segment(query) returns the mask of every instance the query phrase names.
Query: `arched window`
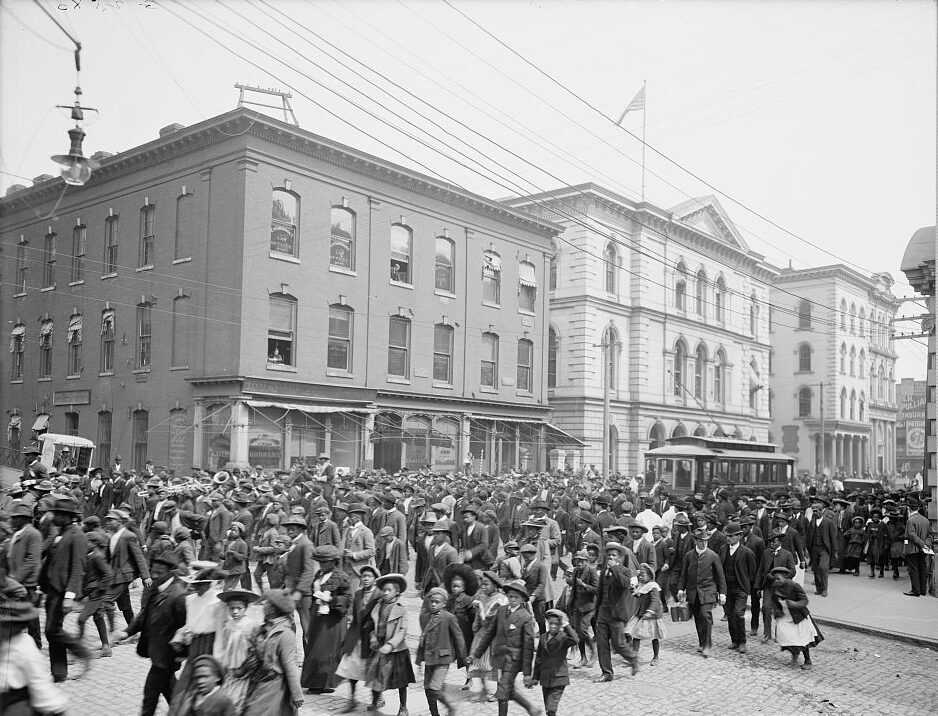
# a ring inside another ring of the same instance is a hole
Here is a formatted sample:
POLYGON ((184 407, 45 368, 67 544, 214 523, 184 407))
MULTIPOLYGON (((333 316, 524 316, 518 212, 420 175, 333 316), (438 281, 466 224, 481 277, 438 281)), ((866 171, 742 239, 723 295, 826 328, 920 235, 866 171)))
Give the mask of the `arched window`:
POLYGON ((556 290, 558 281, 559 261, 559 257, 556 253, 550 257, 549 266, 549 277, 548 290, 556 290))
POLYGON ((850 421, 856 421, 857 396, 856 391, 852 389, 850 396, 850 421))
POLYGON ((411 265, 413 232, 408 226, 399 223, 391 225, 390 236, 390 281, 412 285, 412 276, 411 265))
POLYGON ((886 378, 884 364, 881 363, 879 369, 879 380, 877 388, 877 397, 880 402, 885 401, 885 390, 886 378))
POLYGON ((726 361, 725 354, 721 348, 718 350, 715 358, 713 387, 714 400, 721 404, 724 403, 725 395, 725 363, 726 361))
POLYGON ((707 354, 706 347, 701 342, 696 351, 694 373, 694 395, 696 399, 703 400, 705 393, 705 385, 706 379, 705 375, 707 358, 707 354))
POLYGON ((656 421, 651 428, 649 434, 649 449, 652 449, 664 446, 667 436, 665 426, 660 421, 656 421))
POLYGON ((330 266, 348 270, 355 270, 356 239, 356 216, 353 211, 343 206, 332 206, 330 212, 330 266))
POLYGON ((859 310, 858 333, 861 337, 864 337, 866 328, 865 325, 865 318, 866 314, 865 312, 865 308, 861 306, 859 310))
POLYGON ((389 376, 410 379, 411 355, 411 320, 405 317, 394 315, 389 317, 388 362, 387 372, 389 376))
POLYGON ((865 405, 866 401, 865 397, 865 393, 861 391, 859 399, 858 412, 858 420, 863 423, 865 419, 865 405))
POLYGON ((682 262, 677 265, 676 271, 675 290, 675 308, 680 311, 686 311, 687 276, 686 272, 686 268, 682 262))
POLYGON ((614 327, 610 326, 606 330, 603 337, 603 343, 606 351, 605 356, 608 385, 611 391, 617 391, 618 367, 619 355, 621 348, 618 334, 614 327))
POLYGON ((840 305, 840 326, 841 330, 846 330, 847 324, 847 304, 845 299, 842 299, 840 305))
POLYGON ((290 295, 282 293, 277 293, 269 295, 269 317, 267 343, 267 365, 296 367, 296 357, 295 353, 296 341, 297 299, 290 295))
POLYGON ((679 340, 675 346, 674 357, 674 371, 673 369, 674 382, 673 391, 675 396, 683 397, 685 388, 687 351, 683 341, 679 340))
POLYGON ((547 370, 548 388, 554 388, 557 384, 557 365, 559 345, 558 336, 555 329, 552 326, 549 330, 548 343, 548 363, 547 370))
POLYGON ((453 379, 454 327, 444 324, 435 324, 434 333, 433 380, 437 382, 452 385, 453 379))
POLYGON ((192 258, 195 234, 195 224, 194 215, 195 205, 194 196, 191 192, 187 192, 185 185, 176 201, 176 212, 174 238, 174 259, 192 258))
POLYGON ((840 396, 840 416, 843 420, 847 418, 847 393, 846 388, 842 388, 840 396))
POLYGON ((866 356, 865 352, 862 348, 859 353, 858 370, 858 378, 865 378, 865 364, 866 356))
POLYGON ((613 294, 617 293, 617 279, 618 253, 614 243, 610 241, 605 248, 604 257, 604 283, 606 292, 613 294))
POLYGON ((759 307, 755 293, 752 293, 750 300, 750 333, 754 338, 757 334, 759 311, 759 307))
POLYGON ((494 305, 500 305, 500 287, 501 269, 502 265, 500 256, 493 251, 487 251, 483 253, 482 276, 483 302, 494 305))
POLYGON ((270 243, 270 251, 277 254, 298 257, 298 233, 299 197, 291 191, 281 188, 275 188, 272 193, 272 205, 270 243))
POLYGON ((438 236, 435 241, 435 289, 450 293, 455 293, 455 242, 450 238, 443 236, 438 236))
POLYGON ((536 308, 537 287, 535 273, 535 267, 533 263, 526 261, 522 261, 519 265, 519 310, 534 313, 536 308))
POLYGON ((847 350, 845 342, 840 348, 839 371, 841 375, 846 375, 846 362, 847 350))
POLYGON ((82 317, 79 313, 70 317, 67 332, 66 341, 68 346, 67 371, 67 376, 77 376, 81 374, 83 366, 82 363, 82 347, 83 343, 82 334, 82 317))
POLYGON ((811 303, 806 299, 802 299, 799 304, 798 309, 798 329, 810 329, 812 325, 811 303))
POLYGON ((812 372, 812 351, 810 343, 801 343, 798 348, 798 372, 812 372))
POLYGON ((851 303, 850 310, 850 333, 855 335, 856 329, 856 305, 851 303))
POLYGON ((693 434, 695 436, 702 437, 706 437, 706 430, 702 424, 698 424, 693 434))
POLYGON ((850 355, 849 372, 850 376, 856 376, 856 347, 851 347, 850 351, 850 355))
POLYGON ((150 368, 152 361, 152 303, 147 301, 137 305, 137 320, 136 325, 137 329, 136 342, 136 369, 150 368))
POLYGON ((706 272, 702 269, 700 269, 697 274, 695 283, 696 295, 696 310, 698 315, 702 318, 706 318, 706 297, 707 277, 706 272))
POLYGON ((714 297, 714 307, 715 319, 720 322, 725 321, 725 312, 727 300, 725 280, 722 275, 717 278, 714 297))
POLYGON ((328 339, 327 354, 327 369, 351 373, 353 369, 353 321, 354 313, 351 307, 341 304, 334 304, 329 307, 328 339))
POLYGON ((803 387, 799 390, 798 397, 798 417, 807 417, 811 416, 813 398, 812 391, 809 387, 803 387))
POLYGON ((683 423, 679 422, 673 429, 671 437, 674 438, 679 437, 683 437, 687 435, 687 430, 683 423))
POLYGON ((527 339, 519 339, 517 347, 517 363, 516 386, 518 390, 529 392, 533 391, 533 371, 534 351, 533 342, 527 339))

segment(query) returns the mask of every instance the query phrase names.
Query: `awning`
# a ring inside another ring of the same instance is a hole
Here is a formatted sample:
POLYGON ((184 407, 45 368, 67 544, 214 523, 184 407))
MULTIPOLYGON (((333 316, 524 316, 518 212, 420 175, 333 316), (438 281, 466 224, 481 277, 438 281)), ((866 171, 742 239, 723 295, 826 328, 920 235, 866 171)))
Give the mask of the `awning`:
POLYGON ((50 418, 49 414, 40 413, 36 418, 32 426, 32 430, 37 432, 42 431, 48 430, 50 418))
POLYGON ((50 347, 51 344, 54 325, 53 321, 49 320, 43 322, 40 327, 40 345, 45 348, 50 347))
POLYGON ((70 319, 67 331, 67 344, 77 343, 81 343, 82 337, 82 315, 72 316, 70 319))
POLYGON ((483 255, 483 269, 487 268, 497 272, 502 271, 502 265, 501 258, 496 254, 492 252, 485 252, 483 255))
POLYGON ((105 310, 102 315, 102 320, 101 331, 102 335, 114 332, 115 320, 115 312, 112 310, 105 310))
POLYGON ((25 334, 25 326, 21 324, 14 326, 11 332, 10 348, 10 352, 13 353, 17 352, 17 348, 18 344, 25 334))
POLYGON ((569 445, 585 447, 585 443, 582 441, 556 426, 549 423, 544 423, 546 430, 546 440, 549 444, 562 445, 569 445))
POLYGON ((395 428, 388 430, 376 431, 371 434, 370 439, 371 442, 378 442, 387 440, 396 441, 394 442, 408 440, 417 442, 429 439, 431 446, 438 447, 453 447, 453 438, 439 431, 432 428, 424 429, 416 429, 412 428, 406 429, 395 428))
POLYGON ((535 271, 534 267, 531 263, 523 262, 519 266, 519 282, 521 286, 536 288, 535 271))
POLYGON ((21 427, 21 415, 14 415, 10 417, 10 421, 8 427, 11 429, 17 429, 21 427))
POLYGON ((253 408, 276 408, 284 410, 294 410, 309 414, 322 414, 346 412, 367 413, 375 413, 375 409, 363 406, 351 405, 318 405, 287 403, 267 401, 249 400, 245 400, 245 404, 253 408))

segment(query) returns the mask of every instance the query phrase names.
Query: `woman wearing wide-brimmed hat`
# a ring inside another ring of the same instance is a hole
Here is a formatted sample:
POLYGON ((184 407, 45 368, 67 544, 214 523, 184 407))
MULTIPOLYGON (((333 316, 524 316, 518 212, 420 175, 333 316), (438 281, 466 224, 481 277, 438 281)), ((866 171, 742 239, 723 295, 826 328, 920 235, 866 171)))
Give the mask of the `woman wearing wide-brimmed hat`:
POLYGON ((408 686, 416 681, 406 640, 408 615, 405 607, 399 599, 407 587, 406 576, 394 573, 378 578, 376 585, 382 592, 382 599, 375 601, 370 617, 375 627, 370 640, 375 654, 368 668, 368 686, 372 691, 372 710, 377 710, 382 691, 397 690, 400 702, 398 716, 408 716, 407 703, 408 686))
MULTIPOLYGON (((494 571, 483 571, 479 580, 480 586, 474 597, 474 621, 472 627, 472 633, 477 636, 494 617, 499 607, 508 604, 507 597, 500 590, 502 581, 494 571)), ((495 693, 497 677, 497 669, 493 666, 491 647, 484 651, 469 669, 471 697, 480 702, 495 701, 495 693)), ((474 639, 468 642, 470 650, 475 646, 474 639)))
POLYGON ((66 696, 53 682, 49 670, 48 660, 44 657, 27 631, 29 623, 38 617, 38 610, 28 601, 8 601, 0 603, 0 712, 5 716, 32 716, 36 714, 64 714, 68 701, 66 696))
POLYGON ((251 639, 248 658, 244 665, 235 671, 238 676, 250 676, 250 681, 242 716, 294 716, 304 700, 296 666, 296 634, 293 622, 295 603, 291 590, 270 590, 263 595, 265 621, 251 639))
POLYGON ((351 600, 351 594, 348 576, 337 566, 342 553, 338 547, 331 545, 323 545, 313 549, 312 557, 319 562, 320 568, 314 577, 312 587, 312 605, 310 611, 308 632, 304 644, 304 659, 301 677, 301 685, 314 694, 332 693, 338 682, 336 671, 341 658, 346 629, 346 616, 351 600))

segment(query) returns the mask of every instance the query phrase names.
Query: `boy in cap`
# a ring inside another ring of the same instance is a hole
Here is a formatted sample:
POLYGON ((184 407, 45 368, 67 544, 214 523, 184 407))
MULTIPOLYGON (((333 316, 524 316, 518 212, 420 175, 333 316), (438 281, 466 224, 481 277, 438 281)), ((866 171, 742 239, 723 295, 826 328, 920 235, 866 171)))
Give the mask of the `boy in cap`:
POLYGON ((429 710, 431 716, 439 716, 438 702, 442 702, 447 708, 450 715, 456 713, 456 707, 445 692, 444 683, 450 665, 455 661, 459 669, 466 661, 466 644, 461 630, 455 617, 444 609, 448 596, 446 590, 440 587, 432 587, 427 594, 427 611, 421 615, 422 631, 416 654, 416 665, 425 664, 424 677, 424 688, 429 710))
POLYGON ((682 602, 686 600, 693 614, 699 642, 698 650, 705 658, 709 657, 712 644, 712 610, 716 604, 725 605, 727 589, 723 566, 718 555, 706 546, 710 535, 704 527, 694 531, 695 549, 685 555, 679 585, 678 600, 682 602))
POLYGON ((248 548, 243 536, 244 525, 236 521, 231 523, 224 546, 224 556, 223 569, 228 572, 224 585, 226 590, 233 590, 242 584, 242 575, 248 571, 248 548))
POLYGON ((557 609, 551 609, 547 611, 547 632, 540 635, 532 673, 532 683, 541 685, 546 716, 556 716, 565 687, 569 682, 569 673, 566 655, 569 649, 578 643, 577 636, 564 612, 557 609))

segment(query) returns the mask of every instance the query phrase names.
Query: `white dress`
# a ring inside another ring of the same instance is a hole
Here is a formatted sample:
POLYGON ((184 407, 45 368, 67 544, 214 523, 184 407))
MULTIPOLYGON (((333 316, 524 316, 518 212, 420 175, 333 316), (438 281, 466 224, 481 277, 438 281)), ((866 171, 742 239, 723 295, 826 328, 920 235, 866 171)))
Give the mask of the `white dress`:
POLYGON ((781 601, 782 616, 773 619, 773 636, 777 644, 782 647, 803 647, 811 645, 816 639, 818 632, 811 618, 807 616, 797 624, 793 621, 787 605, 784 601, 781 601))

